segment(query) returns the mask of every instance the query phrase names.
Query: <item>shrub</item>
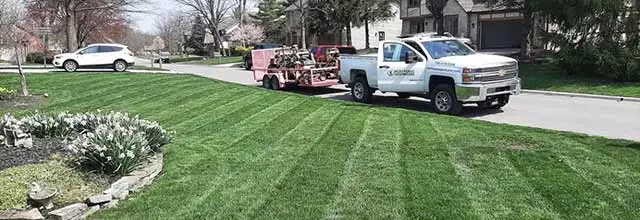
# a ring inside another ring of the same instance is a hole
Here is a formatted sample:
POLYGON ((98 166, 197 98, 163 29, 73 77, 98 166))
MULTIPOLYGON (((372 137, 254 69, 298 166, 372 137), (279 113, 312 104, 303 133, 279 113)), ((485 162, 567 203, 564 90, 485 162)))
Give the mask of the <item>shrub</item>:
MULTIPOLYGON (((43 60, 45 56, 43 52, 33 52, 35 53, 31 53, 27 54, 26 59, 27 62, 32 63, 39 64, 43 64, 43 60)), ((48 54, 47 58, 46 56, 46 61, 49 65, 50 64, 53 62, 53 57, 51 54, 48 54)))
POLYGON ((80 163, 85 166, 105 172, 122 175, 126 174, 132 171, 149 158, 150 154, 150 150, 149 145, 145 137, 145 133, 135 127, 127 127, 117 123, 112 124, 103 124, 98 126, 93 132, 89 132, 79 137, 73 141, 69 148, 80 155, 80 163))
POLYGON ((231 50, 231 56, 242 56, 246 53, 252 50, 252 48, 250 47, 245 47, 240 46, 236 47, 233 47, 231 50))
POLYGON ((560 66, 569 74, 598 76, 619 81, 636 81, 640 80, 640 61, 634 53, 628 49, 614 42, 602 42, 597 44, 585 44, 574 47, 567 47, 559 51, 556 55, 556 60, 560 66))
MULTIPOLYGON (((146 160, 154 152, 160 152, 164 146, 172 141, 171 133, 163 129, 158 123, 141 119, 136 116, 131 118, 127 113, 113 112, 108 114, 96 113, 80 113, 76 114, 62 113, 51 115, 37 113, 18 120, 8 115, 0 120, 0 126, 19 130, 41 138, 51 137, 64 138, 70 141, 69 149, 77 153, 80 163, 88 168, 115 174, 126 174, 146 160)), ((5 136, 0 136, 0 140, 4 140, 5 136)))
POLYGON ((8 89, 6 88, 0 87, 0 100, 7 100, 15 98, 17 95, 17 91, 12 89, 8 89))

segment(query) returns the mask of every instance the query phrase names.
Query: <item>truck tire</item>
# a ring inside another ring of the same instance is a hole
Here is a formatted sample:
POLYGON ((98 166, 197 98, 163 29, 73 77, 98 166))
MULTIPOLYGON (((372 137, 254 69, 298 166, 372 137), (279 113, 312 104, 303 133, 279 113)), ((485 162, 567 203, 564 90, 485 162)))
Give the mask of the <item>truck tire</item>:
POLYGON ((410 98, 411 96, 411 94, 409 93, 397 93, 398 97, 402 99, 410 98))
POLYGON ((456 94, 452 85, 441 84, 436 86, 432 92, 430 92, 431 96, 431 104, 436 113, 443 114, 454 115, 459 115, 462 109, 462 103, 458 102, 456 94))
POLYGON ((271 81, 268 75, 264 75, 266 76, 263 76, 263 78, 262 82, 263 88, 267 89, 271 89, 271 81))
POLYGON ((508 104, 510 99, 510 95, 504 95, 496 99, 498 103, 495 105, 491 105, 493 104, 493 100, 478 103, 478 106, 483 109, 500 109, 507 105, 508 104))
POLYGON ((371 88, 370 88, 366 79, 362 77, 357 77, 354 81, 353 85, 351 87, 351 93, 353 98, 356 102, 365 103, 370 103, 372 98, 373 92, 371 88))

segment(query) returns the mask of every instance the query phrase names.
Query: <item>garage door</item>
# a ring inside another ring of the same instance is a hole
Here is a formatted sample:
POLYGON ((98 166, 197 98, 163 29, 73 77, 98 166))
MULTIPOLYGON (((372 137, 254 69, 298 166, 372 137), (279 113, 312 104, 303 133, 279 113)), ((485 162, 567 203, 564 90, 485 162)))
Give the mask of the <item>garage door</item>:
POLYGON ((488 21, 482 22, 482 41, 481 49, 491 49, 514 48, 520 48, 523 24, 518 20, 513 21, 488 21))

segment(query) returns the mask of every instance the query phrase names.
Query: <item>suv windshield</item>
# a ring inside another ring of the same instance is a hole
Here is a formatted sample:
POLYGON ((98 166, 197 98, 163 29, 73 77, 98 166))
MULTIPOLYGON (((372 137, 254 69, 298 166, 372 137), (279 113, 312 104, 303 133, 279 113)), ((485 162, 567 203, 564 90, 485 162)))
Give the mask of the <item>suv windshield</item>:
POLYGON ((458 40, 443 40, 441 41, 433 41, 423 42, 424 46, 433 59, 438 59, 443 57, 456 56, 464 56, 476 53, 458 40))

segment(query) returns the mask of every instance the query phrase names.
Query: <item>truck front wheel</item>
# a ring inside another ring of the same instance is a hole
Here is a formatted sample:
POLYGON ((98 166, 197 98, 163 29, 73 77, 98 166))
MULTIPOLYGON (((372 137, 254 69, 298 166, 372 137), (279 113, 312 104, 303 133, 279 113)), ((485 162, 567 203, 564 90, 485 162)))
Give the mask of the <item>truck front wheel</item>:
POLYGON ((372 98, 373 92, 371 88, 370 88, 366 79, 361 77, 359 77, 355 79, 353 86, 351 86, 351 93, 353 98, 356 102, 365 103, 370 103, 372 98))
POLYGON ((437 85, 431 93, 431 104, 436 112, 442 114, 457 115, 461 113, 462 107, 462 103, 458 102, 454 89, 451 85, 441 84, 442 85, 437 85))

